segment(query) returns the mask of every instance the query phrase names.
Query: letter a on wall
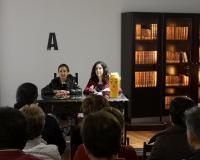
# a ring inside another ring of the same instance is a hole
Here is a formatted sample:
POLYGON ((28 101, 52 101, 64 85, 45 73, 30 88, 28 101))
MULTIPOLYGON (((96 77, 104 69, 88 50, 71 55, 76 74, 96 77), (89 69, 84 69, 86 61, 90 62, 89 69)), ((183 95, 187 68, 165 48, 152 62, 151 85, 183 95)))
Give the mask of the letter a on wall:
POLYGON ((51 48, 54 48, 54 50, 58 50, 58 47, 56 38, 56 34, 53 32, 51 33, 49 33, 49 37, 47 46, 47 50, 51 50, 51 48))

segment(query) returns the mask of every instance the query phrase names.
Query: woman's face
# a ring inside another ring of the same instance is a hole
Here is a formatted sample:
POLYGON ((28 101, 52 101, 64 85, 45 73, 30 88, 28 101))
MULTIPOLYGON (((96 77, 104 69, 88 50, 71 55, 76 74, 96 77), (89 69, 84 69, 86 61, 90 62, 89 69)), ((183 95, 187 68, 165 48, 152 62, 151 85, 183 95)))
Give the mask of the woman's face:
POLYGON ((97 77, 102 77, 103 73, 103 68, 101 64, 97 64, 95 70, 95 74, 96 72, 97 77))
POLYGON ((66 80, 69 72, 68 73, 67 68, 63 66, 64 67, 60 67, 58 71, 59 76, 61 80, 62 81, 66 80))

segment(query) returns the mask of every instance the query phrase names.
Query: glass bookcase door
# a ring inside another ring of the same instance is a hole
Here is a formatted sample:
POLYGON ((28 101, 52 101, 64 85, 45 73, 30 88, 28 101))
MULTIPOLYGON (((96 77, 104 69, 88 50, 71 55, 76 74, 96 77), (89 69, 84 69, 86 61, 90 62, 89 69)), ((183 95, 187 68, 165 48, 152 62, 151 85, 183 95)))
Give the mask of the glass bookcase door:
POLYGON ((133 54, 135 70, 134 71, 134 87, 137 88, 142 88, 157 87, 159 64, 159 49, 158 45, 159 41, 158 34, 158 27, 159 19, 154 17, 149 17, 145 16, 138 16, 135 20, 135 49, 133 54))
POLYGON ((161 58, 161 20, 161 16, 157 14, 137 14, 134 18, 133 25, 134 23, 133 42, 133 50, 132 54, 133 62, 133 90, 132 94, 134 103, 133 114, 136 115, 141 115, 141 112, 145 116, 157 116, 161 115, 160 109, 161 107, 161 93, 160 95, 161 89, 161 79, 162 75, 161 64, 162 63, 161 58), (141 106, 139 107, 136 108, 136 106, 141 106))
POLYGON ((200 102, 200 18, 198 18, 198 27, 199 25, 198 30, 198 105, 200 102))
POLYGON ((164 58, 165 60, 164 64, 166 64, 165 67, 165 109, 167 110, 169 109, 169 105, 174 98, 178 96, 189 96, 190 91, 191 63, 191 59, 192 47, 191 43, 192 39, 192 18, 183 16, 179 17, 175 15, 169 15, 171 16, 166 16, 165 21, 165 31, 164 50, 165 54, 164 58))

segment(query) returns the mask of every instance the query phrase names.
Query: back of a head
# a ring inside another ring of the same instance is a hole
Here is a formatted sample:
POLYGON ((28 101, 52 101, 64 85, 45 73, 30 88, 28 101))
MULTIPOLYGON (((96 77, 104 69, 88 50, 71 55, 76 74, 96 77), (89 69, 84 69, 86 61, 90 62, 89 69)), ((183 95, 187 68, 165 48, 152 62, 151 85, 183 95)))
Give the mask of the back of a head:
POLYGON ((19 109, 20 108, 24 105, 26 104, 30 104, 34 102, 37 99, 38 95, 38 90, 37 86, 32 83, 26 82, 28 83, 24 83, 19 86, 16 93, 16 100, 17 104, 16 103, 15 108, 19 109), (20 105, 16 105, 18 104, 20 104, 20 105))
POLYGON ((28 124, 27 123, 28 138, 29 140, 38 137, 41 133, 44 126, 45 120, 45 115, 42 109, 36 104, 30 104, 32 105, 27 105, 23 106, 20 110, 22 112, 26 119, 28 124))
POLYGON ((100 95, 92 94, 91 94, 85 98, 83 102, 81 107, 82 111, 84 114, 85 115, 89 114, 90 113, 98 111, 105 107, 108 107, 109 105, 109 104, 108 100, 104 97, 100 95))
POLYGON ((196 144, 200 145, 200 122, 199 124, 200 120, 200 108, 195 106, 196 107, 191 108, 187 110, 186 109, 185 116, 186 117, 185 120, 186 120, 187 132, 193 135, 194 138, 195 136, 195 140, 199 142, 196 142, 196 144))
POLYGON ((119 109, 109 106, 111 107, 106 107, 102 108, 102 111, 105 111, 112 114, 113 115, 114 115, 119 122, 122 129, 123 129, 124 125, 124 117, 121 111, 119 109))
POLYGON ((83 141, 87 149, 91 155, 97 158, 108 158, 108 159, 116 155, 120 148, 121 136, 121 128, 118 120, 110 113, 103 111, 99 111, 90 114, 84 119, 81 130, 83 141))
POLYGON ((25 118, 21 112, 17 110, 10 107, 0 107, 0 149, 23 149, 26 143, 27 139, 27 123, 25 118))
POLYGON ((170 105, 170 112, 171 118, 173 123, 177 125, 184 126, 185 128, 185 119, 184 121, 185 117, 184 114, 185 110, 186 110, 193 107, 195 105, 194 101, 190 98, 185 96, 179 96, 181 97, 177 97, 173 100, 172 101, 170 105))

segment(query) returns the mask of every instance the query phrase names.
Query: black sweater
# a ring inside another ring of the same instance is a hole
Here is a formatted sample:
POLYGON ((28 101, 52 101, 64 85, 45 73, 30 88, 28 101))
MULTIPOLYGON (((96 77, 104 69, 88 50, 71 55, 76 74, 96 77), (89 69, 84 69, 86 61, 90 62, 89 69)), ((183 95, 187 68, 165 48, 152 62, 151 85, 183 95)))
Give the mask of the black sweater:
POLYGON ((70 95, 80 95, 82 94, 82 90, 81 89, 76 82, 74 77, 73 76, 69 74, 67 78, 67 79, 64 84, 62 83, 61 82, 60 78, 58 77, 55 78, 51 80, 51 81, 46 87, 42 88, 41 92, 42 96, 54 95, 53 89, 54 90, 66 90, 70 92, 70 95))

